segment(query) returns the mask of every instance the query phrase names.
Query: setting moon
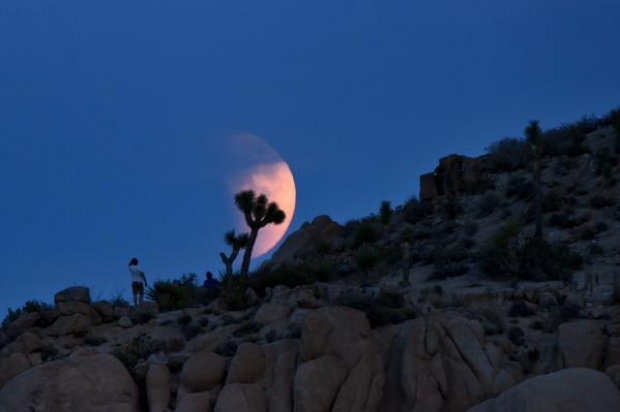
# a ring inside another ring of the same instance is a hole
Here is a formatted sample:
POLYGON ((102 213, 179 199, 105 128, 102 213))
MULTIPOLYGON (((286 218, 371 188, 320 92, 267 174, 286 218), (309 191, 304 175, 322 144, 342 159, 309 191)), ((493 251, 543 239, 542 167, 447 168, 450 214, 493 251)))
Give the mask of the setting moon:
MULTIPOLYGON (((252 189, 257 195, 265 194, 269 200, 275 202, 286 215, 284 222, 278 225, 272 224, 267 225, 259 231, 257 241, 254 247, 253 258, 257 258, 271 251, 286 234, 294 215, 296 204, 296 187, 293 174, 287 162, 272 148, 258 136, 244 133, 235 135, 231 139, 236 154, 244 158, 245 166, 242 171, 234 175, 229 184, 231 191, 235 194, 243 190, 252 189)), ((249 231, 243 217, 239 216, 237 223, 238 231, 245 232, 249 231)))

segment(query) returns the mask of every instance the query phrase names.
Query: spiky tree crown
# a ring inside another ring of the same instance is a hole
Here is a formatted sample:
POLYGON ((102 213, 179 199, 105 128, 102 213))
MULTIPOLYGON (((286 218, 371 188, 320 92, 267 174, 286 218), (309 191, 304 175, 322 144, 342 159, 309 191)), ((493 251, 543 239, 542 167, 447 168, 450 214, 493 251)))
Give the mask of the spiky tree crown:
POLYGON ((234 229, 227 232, 224 237, 225 243, 230 246, 234 249, 242 249, 246 247, 249 238, 247 233, 236 235, 234 229))
POLYGON ((542 133, 541 129, 537 120, 532 120, 529 124, 525 130, 525 134, 528 142, 536 148, 540 148, 542 141, 542 133))
POLYGON ((269 202, 267 196, 263 194, 258 195, 252 190, 247 190, 238 193, 235 197, 235 202, 238 208, 243 212, 246 222, 250 228, 261 228, 271 223, 280 224, 285 220, 286 216, 284 212, 279 207, 276 202, 269 202))

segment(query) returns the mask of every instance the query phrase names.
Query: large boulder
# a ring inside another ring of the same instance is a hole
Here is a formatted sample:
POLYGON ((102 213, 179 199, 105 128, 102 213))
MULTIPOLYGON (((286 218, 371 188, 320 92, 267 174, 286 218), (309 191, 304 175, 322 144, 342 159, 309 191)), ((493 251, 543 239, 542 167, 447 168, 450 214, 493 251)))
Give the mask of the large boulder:
POLYGON ((558 331, 558 345, 559 361, 560 367, 566 368, 585 367, 595 369, 599 369, 602 363, 605 347, 605 337, 596 322, 589 320, 578 320, 580 321, 568 322, 560 325, 558 331))
POLYGON ((170 372, 166 364, 156 363, 151 365, 150 364, 146 377, 146 386, 148 403, 150 412, 165 412, 168 406, 170 399, 170 394, 171 390, 170 383, 170 372))
POLYGON ((226 359, 221 356, 210 351, 204 351, 190 357, 185 363, 182 369, 180 377, 180 382, 183 390, 190 393, 208 391, 223 381, 227 363, 226 359))
POLYGON ((376 411, 382 395, 385 378, 385 371, 383 359, 378 345, 373 339, 368 321, 364 313, 350 308, 342 307, 324 307, 309 314, 303 327, 300 345, 300 359, 302 363, 296 373, 294 387, 296 411, 347 411, 351 410, 362 411, 376 411))
POLYGON ((0 389, 8 382, 16 376, 27 370, 32 366, 28 358, 25 354, 18 352, 12 354, 6 358, 0 361, 0 389))
POLYGON ((500 348, 485 341, 482 325, 477 321, 456 317, 449 317, 442 314, 435 314, 419 318, 402 328, 390 351, 388 392, 382 410, 406 410, 415 412, 452 411, 462 411, 490 397, 495 396, 515 384, 520 377, 518 367, 512 363, 500 348))
POLYGON ((233 383, 225 386, 218 396, 214 411, 217 412, 267 412, 266 405, 263 389, 260 384, 245 384, 233 383))
POLYGON ((267 324, 276 322, 281 321, 288 321, 292 311, 292 308, 288 305, 272 303, 263 303, 260 307, 254 317, 254 321, 258 323, 267 324))
POLYGON ((186 393, 182 392, 180 393, 175 406, 175 412, 213 412, 212 404, 216 395, 211 391, 205 391, 207 392, 186 393))
POLYGON ((614 412, 620 411, 620 393, 609 377, 600 372, 585 368, 572 368, 545 375, 532 378, 523 382, 503 393, 495 399, 489 400, 469 409, 468 412, 614 412))
POLYGON ((90 317, 79 313, 68 316, 60 316, 46 331, 49 335, 54 336, 79 335, 85 335, 92 330, 92 323, 90 317))
POLYGON ((293 400, 293 383, 297 366, 298 350, 298 341, 289 339, 279 341, 263 346, 262 349, 265 356, 265 365, 264 382, 267 406, 267 410, 271 412, 292 412, 293 400))
POLYGON ((328 216, 324 215, 316 217, 311 223, 304 223, 300 229, 290 235, 273 255, 271 259, 273 263, 278 264, 293 260, 297 258, 302 258, 314 254, 318 248, 334 249, 339 247, 338 238, 343 234, 344 228, 328 216))
POLYGON ((55 294, 54 300, 56 304, 63 302, 77 302, 90 303, 90 295, 89 288, 81 286, 74 286, 63 290, 55 294))
POLYGON ((109 323, 115 320, 114 308, 112 304, 106 301, 98 301, 94 303, 93 302, 92 307, 101 318, 103 323, 109 323))
POLYGON ((32 332, 25 332, 19 336, 16 340, 2 349, 2 356, 6 356, 10 354, 19 352, 23 354, 28 355, 33 352, 40 351, 43 347, 43 342, 40 337, 36 334, 32 332))
POLYGON ((0 391, 0 411, 23 411, 27 410, 65 412, 79 411, 84 412, 134 412, 139 410, 139 392, 137 386, 121 362, 110 354, 101 354, 80 358, 71 358, 50 362, 28 370, 8 382, 0 391))
POLYGON ((239 383, 256 383, 263 376, 265 369, 265 355, 261 347, 251 342, 245 342, 238 346, 235 356, 232 361, 226 381, 226 384, 239 383))
POLYGON ((299 366, 295 376, 294 389, 294 397, 295 405, 294 410, 297 412, 329 412, 334 402, 347 375, 347 368, 343 361, 332 355, 326 355, 306 362, 299 366))

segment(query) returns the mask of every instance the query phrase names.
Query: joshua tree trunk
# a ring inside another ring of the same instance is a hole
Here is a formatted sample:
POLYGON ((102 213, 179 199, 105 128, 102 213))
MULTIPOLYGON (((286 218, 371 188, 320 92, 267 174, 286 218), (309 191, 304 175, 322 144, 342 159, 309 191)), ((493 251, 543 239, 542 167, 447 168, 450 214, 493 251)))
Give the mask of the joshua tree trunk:
POLYGON ((220 256, 222 261, 225 265, 226 276, 232 276, 233 274, 233 263, 236 258, 238 254, 238 250, 233 250, 233 251, 230 256, 227 257, 224 253, 220 253, 220 256))
POLYGON ((542 133, 538 121, 532 119, 525 131, 527 141, 531 146, 534 155, 533 164, 534 203, 535 211, 535 229, 534 238, 537 240, 542 240, 542 205, 541 180, 542 158, 542 133))
POLYGON ((535 213, 535 229, 534 238, 538 240, 542 240, 542 206, 541 183, 541 164, 540 158, 536 158, 534 166, 534 191, 535 213))
POLYGON ((247 246, 246 246, 242 262, 240 275, 243 279, 247 279, 253 250, 257 237, 258 233, 258 229, 252 228, 249 236, 247 246))

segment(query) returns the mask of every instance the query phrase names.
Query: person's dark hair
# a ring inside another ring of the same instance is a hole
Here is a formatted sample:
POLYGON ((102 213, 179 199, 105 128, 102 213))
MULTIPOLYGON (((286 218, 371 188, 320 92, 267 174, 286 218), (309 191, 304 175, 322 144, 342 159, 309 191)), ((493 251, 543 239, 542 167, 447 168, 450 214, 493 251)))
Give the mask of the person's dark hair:
POLYGON ((135 258, 132 258, 129 264, 129 266, 134 266, 138 265, 138 259, 134 257, 135 258))
POLYGON ((207 271, 206 274, 207 279, 212 279, 213 277, 213 275, 211 271, 207 271))

